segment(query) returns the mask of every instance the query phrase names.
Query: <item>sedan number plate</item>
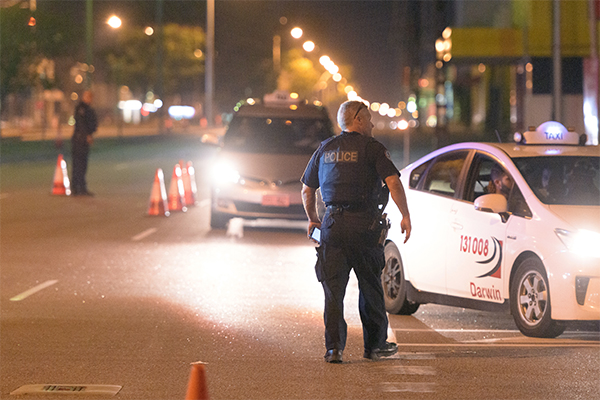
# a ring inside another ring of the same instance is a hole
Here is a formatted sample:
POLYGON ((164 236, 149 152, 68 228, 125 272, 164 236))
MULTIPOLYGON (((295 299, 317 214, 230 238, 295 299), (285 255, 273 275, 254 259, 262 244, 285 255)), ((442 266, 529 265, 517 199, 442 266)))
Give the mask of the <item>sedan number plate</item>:
POLYGON ((263 195, 261 204, 264 206, 289 207, 290 205, 290 200, 289 195, 263 195))

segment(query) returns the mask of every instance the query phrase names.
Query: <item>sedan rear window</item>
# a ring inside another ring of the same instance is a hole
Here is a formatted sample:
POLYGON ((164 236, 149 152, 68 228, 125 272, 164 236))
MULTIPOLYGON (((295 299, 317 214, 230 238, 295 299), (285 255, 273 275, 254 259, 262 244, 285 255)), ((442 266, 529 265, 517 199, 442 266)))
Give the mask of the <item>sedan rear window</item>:
POLYGON ((224 138, 224 145, 228 150, 253 153, 290 154, 312 154, 322 141, 333 135, 331 125, 328 120, 305 118, 274 118, 241 116, 233 119, 224 138))
POLYGON ((539 200, 546 204, 555 205, 600 205, 600 157, 572 156, 550 156, 548 157, 539 157, 517 158, 513 159, 515 164, 539 200))

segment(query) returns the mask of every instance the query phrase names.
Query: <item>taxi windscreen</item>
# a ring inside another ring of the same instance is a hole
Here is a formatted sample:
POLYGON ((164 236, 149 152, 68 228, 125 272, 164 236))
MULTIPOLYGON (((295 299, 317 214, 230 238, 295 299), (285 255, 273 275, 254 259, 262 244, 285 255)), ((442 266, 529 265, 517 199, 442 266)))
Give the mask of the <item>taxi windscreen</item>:
POLYGON ((273 118, 240 116, 233 119, 230 124, 224 139, 224 147, 228 150, 253 153, 288 154, 312 154, 322 141, 333 135, 331 125, 327 120, 304 118, 273 118))
POLYGON ((600 157, 576 156, 553 156, 548 157, 538 157, 514 158, 513 161, 534 193, 543 203, 551 205, 600 205, 600 157))

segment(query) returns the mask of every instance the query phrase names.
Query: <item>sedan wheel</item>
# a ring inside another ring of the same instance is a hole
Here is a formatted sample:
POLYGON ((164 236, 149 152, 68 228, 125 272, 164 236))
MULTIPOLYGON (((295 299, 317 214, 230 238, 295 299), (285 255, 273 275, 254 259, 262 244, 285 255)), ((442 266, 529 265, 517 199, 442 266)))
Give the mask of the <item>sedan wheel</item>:
POLYGON ((389 242, 385 247, 385 266, 381 276, 386 309, 389 313, 393 314, 410 315, 417 311, 419 304, 408 302, 406 294, 407 284, 405 279, 402 261, 398 248, 393 242, 389 242))
POLYGON ((511 311, 516 324, 521 332, 527 336, 552 338, 561 334, 566 329, 555 321, 551 319, 551 305, 547 280, 543 266, 540 260, 532 257, 526 259, 520 263, 514 276, 510 291, 511 291, 510 301, 511 305, 511 311))

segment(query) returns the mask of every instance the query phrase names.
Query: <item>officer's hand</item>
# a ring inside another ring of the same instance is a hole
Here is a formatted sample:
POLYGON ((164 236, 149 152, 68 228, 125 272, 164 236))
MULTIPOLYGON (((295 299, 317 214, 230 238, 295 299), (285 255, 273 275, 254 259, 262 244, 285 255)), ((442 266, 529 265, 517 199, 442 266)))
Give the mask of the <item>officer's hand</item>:
POLYGON ((321 225, 321 223, 319 222, 313 222, 309 221, 307 233, 307 237, 313 242, 315 243, 319 243, 318 242, 310 237, 312 231, 315 227, 320 229, 321 225))
POLYGON ((404 243, 406 243, 410 237, 411 232, 412 228, 410 218, 409 216, 404 216, 401 222, 401 231, 402 233, 406 233, 404 243))

